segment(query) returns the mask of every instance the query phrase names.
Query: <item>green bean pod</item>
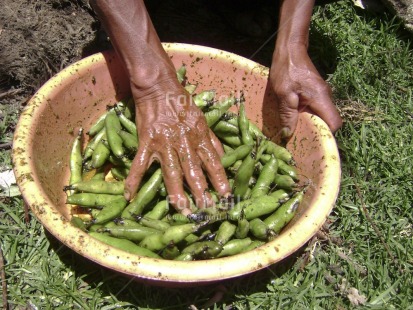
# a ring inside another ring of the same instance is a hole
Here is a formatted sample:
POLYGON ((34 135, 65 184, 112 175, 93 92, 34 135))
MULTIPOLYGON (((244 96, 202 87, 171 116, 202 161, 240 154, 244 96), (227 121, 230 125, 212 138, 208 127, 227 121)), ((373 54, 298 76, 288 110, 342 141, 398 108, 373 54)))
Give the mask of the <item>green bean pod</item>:
POLYGON ((268 217, 264 219, 264 223, 272 230, 276 233, 278 233, 289 223, 296 213, 296 211, 303 198, 303 192, 297 192, 291 199, 284 203, 281 207, 268 217))
POLYGON ((237 221, 241 218, 245 218, 244 211, 243 211, 246 206, 252 203, 253 200, 252 199, 249 199, 245 200, 241 200, 243 201, 235 200, 236 202, 234 206, 228 210, 227 214, 227 218, 232 221, 237 221))
POLYGON ((160 186, 163 180, 161 168, 158 168, 152 175, 149 179, 141 188, 136 195, 122 213, 122 217, 131 219, 135 215, 140 215, 143 211, 146 206, 154 199, 158 192, 160 186))
POLYGON ((192 223, 174 226, 171 226, 167 229, 165 231, 162 236, 162 239, 163 243, 167 244, 171 243, 176 244, 183 240, 189 235, 199 230, 199 229, 207 224, 207 222, 201 222, 203 223, 196 224, 192 223))
POLYGON ((114 182, 109 182, 102 180, 90 180, 86 181, 83 181, 73 184, 64 187, 64 190, 75 190, 79 192, 83 192, 101 194, 122 195, 124 192, 124 182, 120 181, 114 182))
POLYGON ((132 135, 137 139, 138 138, 137 133, 137 128, 135 123, 126 117, 120 109, 116 106, 115 105, 115 109, 117 117, 118 117, 121 124, 126 130, 126 131, 132 135))
POLYGON ((230 133, 223 133, 217 132, 216 135, 222 142, 235 148, 240 146, 243 144, 239 135, 235 135, 230 133))
POLYGON ((222 257, 235 255, 240 253, 247 247, 252 243, 251 239, 247 237, 248 238, 238 239, 233 239, 224 244, 222 250, 218 255, 217 257, 222 257))
POLYGON ((200 240, 200 237, 197 235, 193 233, 192 233, 190 234, 184 238, 183 242, 182 243, 184 244, 184 248, 185 247, 191 244, 200 240))
POLYGON ((284 189, 290 191, 292 191, 297 185, 295 181, 288 175, 286 175, 276 174, 274 178, 274 183, 276 184, 277 188, 284 189))
POLYGON ((125 180, 129 174, 130 170, 128 168, 124 167, 117 166, 111 168, 111 172, 113 177, 118 180, 121 181, 125 180))
POLYGON ((284 161, 287 163, 289 163, 293 162, 293 158, 291 154, 286 148, 282 147, 271 141, 267 140, 268 145, 266 151, 267 154, 273 154, 275 157, 284 161))
POLYGON ((82 134, 83 130, 84 129, 80 128, 74 142, 72 146, 70 157, 70 177, 69 184, 73 184, 78 182, 82 180, 82 161, 83 163, 82 154, 82 134))
POLYGON ((129 97, 123 99, 117 103, 116 104, 115 106, 123 113, 126 118, 131 119, 132 119, 134 115, 135 103, 133 97, 129 97))
POLYGON ((123 130, 119 130, 121 131, 118 131, 118 134, 121 138, 125 147, 130 150, 136 152, 136 151, 138 147, 138 141, 137 136, 135 136, 132 134, 123 130))
POLYGON ((235 150, 233 149, 235 148, 230 147, 229 145, 223 144, 222 145, 225 153, 229 153, 235 150))
POLYGON ((187 92, 191 95, 194 93, 198 85, 197 84, 193 84, 186 82, 186 83, 184 87, 187 92))
POLYGON ((127 239, 131 241, 138 242, 142 241, 143 239, 152 234, 161 234, 161 232, 155 229, 138 225, 140 226, 137 226, 131 227, 127 226, 103 227, 98 229, 98 232, 107 232, 111 235, 118 238, 127 239))
POLYGON ((153 209, 145 213, 144 217, 147 218, 156 220, 160 220, 168 214, 169 210, 169 204, 167 200, 161 200, 155 205, 153 209))
POLYGON ((81 229, 81 230, 86 232, 87 230, 87 228, 83 220, 76 216, 72 216, 70 220, 71 225, 72 225, 77 228, 81 229))
POLYGON ((234 188, 233 193, 235 197, 243 199, 249 187, 248 188, 248 183, 254 172, 255 161, 255 157, 254 157, 252 152, 250 152, 243 161, 241 165, 238 170, 234 180, 234 188))
POLYGON ((234 105, 237 101, 235 97, 230 97, 224 101, 212 107, 210 111, 206 112, 204 115, 206 119, 208 126, 211 127, 219 121, 222 116, 230 107, 234 105))
POLYGON ((217 242, 213 241, 199 241, 201 242, 196 242, 184 248, 180 253, 185 254, 189 253, 193 255, 194 256, 199 256, 204 259, 216 257, 222 250, 222 246, 217 242))
POLYGON ((89 232, 89 235, 102 242, 108 245, 113 247, 124 251, 129 253, 134 254, 141 256, 155 258, 161 258, 159 255, 137 245, 131 241, 125 239, 121 239, 105 235, 100 233, 94 232, 89 232))
POLYGON ((221 159, 221 162, 224 168, 227 168, 234 164, 237 160, 243 160, 252 150, 252 146, 250 145, 241 145, 231 152, 226 153, 221 159))
POLYGON ((123 166, 129 169, 131 168, 132 162, 132 161, 125 157, 121 158, 118 158, 114 156, 111 154, 108 159, 109 159, 109 162, 113 164, 115 166, 123 166))
POLYGON ((162 239, 162 234, 153 234, 146 236, 139 244, 139 246, 150 250, 156 252, 164 249, 168 244, 165 244, 162 239))
POLYGON ((212 105, 214 97, 215 97, 215 90, 207 90, 193 96, 192 99, 194 103, 198 108, 203 109, 207 108, 211 105, 212 105))
POLYGON ((87 133, 90 136, 94 136, 100 132, 104 127, 105 126, 105 122, 106 114, 108 113, 105 113, 101 115, 91 127, 87 133))
POLYGON ((266 195, 268 196, 262 196, 251 199, 250 198, 251 203, 247 204, 243 209, 244 215, 247 220, 251 220, 255 218, 274 212, 280 205, 279 199, 275 197, 266 195))
POLYGON ((186 79, 186 67, 187 66, 183 65, 176 71, 177 78, 179 82, 180 83, 182 84, 186 79))
POLYGON ((163 197, 167 197, 168 194, 164 183, 162 183, 159 188, 159 195, 163 197))
MULTIPOLYGON (((265 135, 262 132, 253 122, 249 122, 249 131, 254 140, 262 139, 266 139, 265 135)), ((238 119, 239 117, 235 114, 231 114, 230 117, 225 118, 227 122, 232 123, 230 124, 238 125, 239 120, 238 119)))
POLYGON ((111 201, 103 207, 103 209, 95 216, 93 221, 95 224, 104 223, 114 219, 120 215, 124 209, 127 203, 126 199, 122 196, 111 201))
POLYGON ((273 183, 275 174, 277 173, 278 167, 278 160, 273 156, 263 167, 255 185, 252 189, 251 194, 251 198, 253 198, 265 195, 269 192, 271 184, 273 183))
POLYGON ((233 165, 227 168, 227 171, 231 173, 235 174, 237 173, 239 168, 242 164, 243 160, 237 160, 233 165))
POLYGON ((145 216, 143 216, 139 215, 135 217, 135 220, 140 224, 146 227, 148 227, 156 229, 163 232, 167 230, 170 226, 168 223, 160 220, 148 218, 145 216))
POLYGON ((105 205, 109 203, 109 202, 123 196, 117 195, 104 194, 84 193, 76 193, 72 195, 67 197, 66 203, 69 204, 78 205, 86 207, 96 207, 105 205))
POLYGON ((258 239, 265 240, 267 240, 270 234, 270 230, 267 224, 264 223, 261 219, 257 218, 256 218, 250 221, 250 231, 252 235, 258 239))
POLYGON ((170 245, 172 246, 167 246, 162 250, 161 255, 164 259, 168 259, 172 260, 176 258, 181 254, 178 247, 174 245, 170 245))
POLYGON ((269 196, 276 198, 279 203, 283 203, 289 200, 291 196, 290 192, 287 191, 283 189, 279 189, 269 194, 269 196))
POLYGON ((251 122, 250 122, 249 126, 249 130, 252 136, 255 140, 260 139, 266 139, 265 135, 262 132, 258 127, 258 126, 251 122))
POLYGON ((187 216, 184 215, 180 213, 175 213, 173 214, 169 214, 165 216, 162 220, 167 221, 171 226, 174 225, 180 225, 190 223, 190 221, 187 216))
POLYGON ((244 101, 240 103, 239 111, 238 124, 241 134, 241 139, 243 144, 248 145, 252 145, 254 144, 254 140, 249 130, 250 123, 246 115, 244 101))
POLYGON ((106 134, 109 145, 112 152, 116 157, 120 158, 124 157, 124 154, 123 141, 118 132, 122 129, 120 121, 114 110, 110 110, 107 114, 105 121, 106 134))
POLYGON ((91 164, 90 163, 91 168, 96 169, 102 167, 106 163, 108 159, 110 154, 110 150, 108 148, 102 140, 97 145, 92 155, 91 164))
POLYGON ((260 158, 260 162, 265 165, 272 157, 274 155, 266 154, 262 154, 260 158))
POLYGON ((259 143, 258 148, 256 154, 256 162, 258 162, 261 158, 261 157, 266 151, 268 147, 268 140, 260 140, 259 143))
POLYGON ((222 245, 226 244, 232 237, 235 234, 237 226, 233 224, 228 221, 223 221, 218 229, 218 230, 215 237, 215 241, 222 245))
POLYGON ((238 127, 237 126, 227 122, 223 120, 221 120, 211 127, 211 128, 216 135, 220 134, 223 135, 238 135, 240 131, 238 127))
POLYGON ((104 127, 99 133, 94 136, 88 143, 85 149, 83 156, 83 162, 85 162, 91 157, 92 157, 94 151, 96 147, 101 141, 103 139, 106 137, 106 130, 104 127))
POLYGON ((247 237, 248 233, 250 228, 249 229, 250 224, 248 220, 244 218, 239 218, 238 221, 236 229, 234 236, 238 239, 243 239, 247 237))
POLYGON ((297 169, 294 167, 289 165, 285 162, 282 160, 280 160, 279 163, 278 171, 280 174, 289 175, 293 180, 297 182, 299 181, 297 169))
POLYGON ((91 179, 92 180, 104 180, 105 178, 106 173, 104 168, 102 167, 95 169, 95 172, 91 179))

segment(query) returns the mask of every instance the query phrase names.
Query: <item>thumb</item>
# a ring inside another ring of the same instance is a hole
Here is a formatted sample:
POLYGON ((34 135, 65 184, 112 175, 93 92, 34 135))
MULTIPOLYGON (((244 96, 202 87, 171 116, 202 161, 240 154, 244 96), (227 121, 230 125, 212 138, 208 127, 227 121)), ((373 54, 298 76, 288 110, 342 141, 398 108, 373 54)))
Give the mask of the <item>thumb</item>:
POLYGON ((279 110, 279 114, 281 134, 281 139, 286 139, 290 138, 294 131, 295 131, 298 119, 298 115, 299 113, 298 109, 299 105, 299 99, 298 95, 294 93, 290 93, 290 94, 282 96, 278 96, 279 104, 278 106, 279 110))
POLYGON ((331 95, 327 92, 322 93, 322 94, 311 100, 309 100, 308 105, 314 113, 323 119, 333 133, 337 131, 342 125, 342 120, 340 115, 336 107, 331 100, 331 95))

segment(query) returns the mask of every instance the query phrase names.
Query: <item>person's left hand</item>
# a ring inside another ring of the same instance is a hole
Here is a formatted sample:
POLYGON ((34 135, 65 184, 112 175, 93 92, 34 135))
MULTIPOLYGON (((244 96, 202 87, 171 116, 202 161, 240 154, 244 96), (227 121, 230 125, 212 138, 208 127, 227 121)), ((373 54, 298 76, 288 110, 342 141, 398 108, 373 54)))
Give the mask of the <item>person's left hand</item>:
POLYGON ((277 99, 280 121, 281 135, 284 139, 290 137, 296 128, 299 112, 308 107, 317 115, 325 121, 333 133, 342 126, 342 120, 338 111, 332 101, 331 90, 327 83, 321 77, 309 57, 305 46, 301 45, 297 45, 289 49, 284 49, 284 51, 274 55, 273 61, 270 72, 270 82, 277 99))

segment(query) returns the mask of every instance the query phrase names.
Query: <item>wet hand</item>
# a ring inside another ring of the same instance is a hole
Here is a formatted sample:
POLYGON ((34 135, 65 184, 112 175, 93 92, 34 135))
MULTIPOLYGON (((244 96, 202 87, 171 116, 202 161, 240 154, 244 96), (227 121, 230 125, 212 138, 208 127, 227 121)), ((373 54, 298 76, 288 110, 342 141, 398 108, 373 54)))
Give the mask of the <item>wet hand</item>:
POLYGON ((125 183, 125 198, 129 200, 134 196, 145 173, 153 161, 160 161, 165 185, 167 189, 170 203, 182 214, 187 215, 191 213, 189 201, 185 194, 183 183, 185 179, 191 191, 199 208, 205 208, 213 205, 213 200, 208 190, 208 184, 205 176, 205 172, 211 183, 220 196, 226 196, 230 194, 230 187, 224 169, 221 164, 219 155, 222 151, 221 146, 216 143, 217 139, 208 127, 202 112, 191 102, 190 96, 178 83, 170 82, 158 86, 148 92, 143 96, 134 94, 136 105, 136 120, 138 128, 140 145, 132 164, 131 171, 125 183))

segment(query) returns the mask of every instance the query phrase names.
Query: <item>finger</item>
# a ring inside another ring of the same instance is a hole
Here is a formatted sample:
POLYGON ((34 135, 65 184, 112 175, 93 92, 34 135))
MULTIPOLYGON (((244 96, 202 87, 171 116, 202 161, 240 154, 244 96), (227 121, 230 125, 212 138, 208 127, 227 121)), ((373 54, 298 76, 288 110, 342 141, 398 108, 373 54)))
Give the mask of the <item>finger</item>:
POLYGON ((187 137, 185 137, 181 140, 182 144, 179 151, 181 166, 183 170, 185 178, 190 188, 195 200, 195 202, 198 208, 203 208, 208 207, 213 205, 212 195, 207 191, 208 187, 203 170, 201 165, 202 163, 195 150, 189 142, 187 137))
POLYGON ((183 187, 183 179, 182 170, 180 166, 179 159, 175 151, 171 147, 167 147, 159 156, 161 163, 161 167, 164 179, 165 186, 167 190, 168 194, 168 199, 171 205, 179 212, 185 215, 191 214, 190 203, 188 199, 185 194, 183 187))
POLYGON ((298 118, 298 114, 299 98, 297 94, 293 93, 290 93, 287 95, 278 96, 279 104, 279 113, 281 129, 281 137, 284 139, 289 138, 295 130, 297 124, 298 118))
POLYGON ((212 145, 219 157, 222 157, 225 153, 222 144, 218 138, 216 136, 210 128, 209 130, 209 134, 212 145))
POLYGON ((213 144, 205 139, 205 142, 198 147, 197 153, 202 162, 205 169, 208 175, 210 181, 215 189, 221 197, 226 197, 231 194, 231 189, 224 169, 221 163, 220 157, 214 151, 213 144))
POLYGON ((125 181, 124 197, 127 201, 131 200, 136 193, 143 177, 150 164, 150 153, 149 149, 146 145, 142 145, 144 146, 139 147, 138 151, 132 163, 129 174, 125 181))
POLYGON ((333 133, 337 131, 342 125, 342 120, 340 115, 336 107, 333 103, 331 99, 330 91, 326 91, 321 93, 321 94, 313 99, 309 100, 308 104, 313 112, 326 122, 330 129, 333 133))

